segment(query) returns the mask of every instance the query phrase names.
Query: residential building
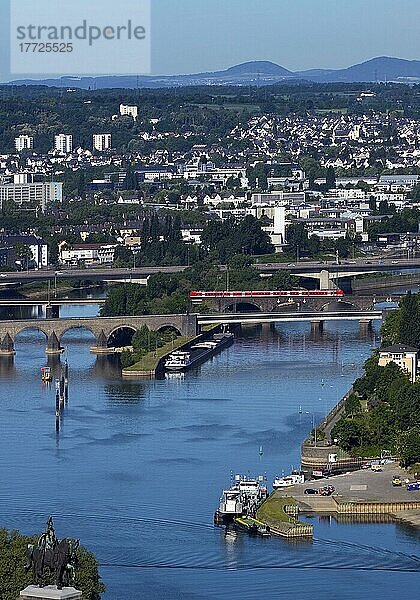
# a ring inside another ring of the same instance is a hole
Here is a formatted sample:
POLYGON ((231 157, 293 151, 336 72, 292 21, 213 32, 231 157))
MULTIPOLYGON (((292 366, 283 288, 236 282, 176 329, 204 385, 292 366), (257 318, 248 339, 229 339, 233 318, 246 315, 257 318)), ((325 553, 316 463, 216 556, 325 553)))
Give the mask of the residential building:
POLYGON ((133 106, 128 105, 120 104, 120 115, 123 116, 128 116, 132 117, 134 121, 136 121, 138 116, 138 107, 133 105, 133 106))
POLYGON ((93 137, 93 148, 101 152, 111 148, 112 138, 111 134, 109 133, 104 133, 106 134, 100 133, 102 134, 94 134, 93 137))
POLYGON ((9 184, 4 184, 0 185, 0 209, 5 202, 13 202, 21 207, 34 208, 41 208, 43 213, 50 202, 62 202, 62 190, 63 184, 60 182, 33 182, 35 183, 9 184))
POLYGON ((98 243, 94 244, 76 244, 70 245, 64 242, 59 245, 59 262, 64 265, 72 266, 76 266, 80 263, 86 264, 86 266, 98 264, 109 264, 113 262, 116 244, 102 244, 98 243))
POLYGON ((34 142, 34 138, 31 136, 25 135, 21 135, 15 138, 15 147, 18 152, 20 152, 26 149, 33 149, 34 142))
POLYGON ((416 380, 418 364, 418 348, 408 346, 401 344, 396 344, 382 349, 381 348, 379 355, 379 366, 383 367, 392 362, 396 363, 400 368, 408 374, 412 383, 416 380))
POLYGON ((73 142, 72 135, 64 134, 62 133, 55 136, 55 140, 54 145, 55 150, 59 151, 65 154, 71 153, 73 148, 73 142))
POLYGON ((20 246, 29 248, 28 259, 28 265, 32 268, 38 269, 48 266, 48 245, 41 238, 32 235, 26 236, 4 236, 0 237, 0 247, 2 250, 0 261, 1 265, 26 267, 26 259, 22 259, 16 252, 16 248, 20 246))

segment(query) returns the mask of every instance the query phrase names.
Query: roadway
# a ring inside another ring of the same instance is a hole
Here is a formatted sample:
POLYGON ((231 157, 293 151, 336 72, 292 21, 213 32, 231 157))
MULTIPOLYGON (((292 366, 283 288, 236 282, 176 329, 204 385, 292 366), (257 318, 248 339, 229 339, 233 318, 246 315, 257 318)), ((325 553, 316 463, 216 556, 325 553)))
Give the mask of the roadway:
POLYGON ((339 265, 335 262, 324 262, 302 261, 291 263, 269 263, 254 265, 263 273, 271 273, 280 270, 290 271, 293 273, 318 273, 323 270, 331 272, 340 271, 340 273, 345 273, 350 276, 355 273, 386 272, 420 268, 420 257, 411 259, 380 259, 358 260, 343 260, 339 265))
POLYGON ((70 305, 101 304, 105 303, 105 299, 50 299, 52 300, 45 299, 22 299, 24 300, 16 299, 0 299, 0 307, 4 306, 11 307, 17 306, 20 307, 47 306, 47 305, 54 306, 70 305))
POLYGON ((370 310, 366 311, 360 310, 354 310, 350 311, 328 311, 322 312, 318 311, 304 312, 261 313, 257 312, 249 313, 221 313, 205 315, 198 315, 198 323, 203 325, 212 323, 227 324, 243 324, 247 323, 251 324, 281 322, 310 322, 352 320, 363 321, 382 320, 384 313, 380 310, 370 310))
MULTIPOLYGON (((189 267, 179 266, 155 267, 139 267, 134 269, 126 268, 91 268, 81 269, 43 270, 24 272, 14 272, 0 273, 0 284, 15 283, 23 284, 28 282, 50 280, 56 281, 67 280, 110 281, 132 281, 144 279, 153 274, 162 273, 180 273, 189 267)), ((261 273, 269 274, 278 271, 288 271, 298 274, 315 274, 325 270, 333 274, 338 271, 345 276, 350 276, 355 273, 386 272, 420 268, 420 257, 412 259, 379 259, 348 261, 344 261, 340 264, 333 262, 324 262, 302 261, 291 263, 274 263, 254 264, 261 273)), ((220 270, 225 272, 226 266, 221 264, 220 270)))
POLYGON ((0 283, 18 283, 22 284, 30 282, 39 281, 85 280, 90 281, 123 281, 130 282, 131 280, 144 279, 153 274, 162 273, 174 273, 181 272, 187 268, 186 266, 172 266, 170 267, 140 267, 135 269, 125 268, 103 268, 97 269, 89 268, 83 269, 43 270, 0 273, 0 283))

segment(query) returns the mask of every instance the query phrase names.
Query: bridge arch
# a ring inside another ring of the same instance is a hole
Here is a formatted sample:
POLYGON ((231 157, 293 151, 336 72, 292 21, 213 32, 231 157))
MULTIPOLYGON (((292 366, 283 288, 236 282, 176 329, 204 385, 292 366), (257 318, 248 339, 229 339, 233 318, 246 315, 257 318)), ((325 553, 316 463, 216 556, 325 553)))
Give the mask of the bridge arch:
POLYGON ((71 325, 60 331, 59 338, 61 342, 62 339, 65 335, 73 330, 85 330, 92 334, 96 340, 97 336, 97 335, 95 331, 90 327, 84 324, 79 324, 81 325, 74 324, 76 325, 71 325))
POLYGON ((43 329, 43 328, 38 326, 34 323, 33 325, 26 325, 19 329, 15 331, 14 335, 12 335, 12 338, 14 342, 19 341, 17 338, 21 333, 29 331, 33 331, 35 332, 42 333, 45 337, 46 340, 48 340, 49 334, 48 332, 43 329))
POLYGON ((360 309, 353 302, 332 300, 327 302, 322 305, 320 311, 323 312, 330 312, 349 311, 354 310, 356 311, 360 309))
POLYGON ((168 323, 160 326, 159 327, 156 331, 158 332, 171 331, 175 331, 178 336, 182 335, 182 333, 178 327, 172 323, 168 323))
POLYGON ((246 313, 259 312, 263 312, 261 306, 254 302, 248 301, 242 301, 238 302, 233 302, 229 304, 224 308, 223 312, 228 313, 246 313))
POLYGON ((121 323, 113 328, 107 335, 107 342, 108 346, 130 346, 133 338, 137 330, 135 326, 127 324, 121 323))

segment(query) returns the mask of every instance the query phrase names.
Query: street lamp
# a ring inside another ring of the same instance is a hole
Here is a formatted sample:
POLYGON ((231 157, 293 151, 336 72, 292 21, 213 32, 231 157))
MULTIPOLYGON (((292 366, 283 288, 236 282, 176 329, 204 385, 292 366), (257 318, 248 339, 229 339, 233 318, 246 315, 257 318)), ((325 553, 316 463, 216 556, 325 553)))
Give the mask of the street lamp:
POLYGON ((317 444, 317 431, 315 425, 315 412, 305 411, 302 410, 302 406, 299 406, 299 415, 306 414, 311 415, 312 419, 311 417, 312 430, 314 433, 314 445, 316 448, 317 444))

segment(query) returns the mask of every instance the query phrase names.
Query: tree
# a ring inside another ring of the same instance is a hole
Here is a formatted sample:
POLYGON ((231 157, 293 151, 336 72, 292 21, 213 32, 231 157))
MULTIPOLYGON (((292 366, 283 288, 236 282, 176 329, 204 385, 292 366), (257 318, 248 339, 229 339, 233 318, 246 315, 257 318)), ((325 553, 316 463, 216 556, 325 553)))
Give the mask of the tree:
POLYGON ((346 401, 345 406, 345 412, 347 416, 352 417, 361 413, 361 407, 360 400, 357 395, 353 394, 350 394, 346 401))
POLYGON ((407 467, 420 461, 420 427, 415 427, 407 431, 401 433, 398 440, 398 448, 402 466, 407 467))
POLYGON ((338 256, 341 258, 346 258, 349 256, 350 252, 351 244, 352 244, 350 240, 346 238, 340 238, 336 240, 334 245, 335 247, 336 252, 338 252, 338 256))
POLYGON ((400 304, 399 331, 399 341, 404 344, 411 346, 420 346, 420 319, 418 298, 415 294, 408 293, 403 299, 400 304))
POLYGON ((303 223, 293 223, 287 227, 286 234, 286 238, 288 242, 288 248, 296 254, 302 254, 306 251, 308 244, 308 236, 307 232, 303 223))
POLYGON ((138 181, 135 173, 131 164, 129 164, 127 168, 126 173, 123 184, 123 189, 133 191, 138 189, 138 181))
POLYGON ((120 246, 120 245, 115 248, 113 264, 114 267, 132 267, 134 263, 134 256, 132 250, 127 246, 120 246))
POLYGON ((16 256, 21 268, 25 268, 29 267, 30 262, 33 260, 33 256, 32 252, 30 248, 27 244, 23 244, 19 242, 14 246, 16 256))
POLYGON ((331 432, 331 439, 337 439, 340 447, 347 451, 351 450, 356 447, 360 447, 369 439, 369 435, 367 429, 362 420, 350 419, 346 417, 342 417, 333 428, 331 432))
POLYGON ((326 188, 327 190, 336 188, 336 177, 334 168, 330 166, 330 167, 327 168, 326 175, 326 188))

